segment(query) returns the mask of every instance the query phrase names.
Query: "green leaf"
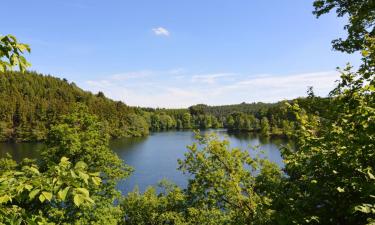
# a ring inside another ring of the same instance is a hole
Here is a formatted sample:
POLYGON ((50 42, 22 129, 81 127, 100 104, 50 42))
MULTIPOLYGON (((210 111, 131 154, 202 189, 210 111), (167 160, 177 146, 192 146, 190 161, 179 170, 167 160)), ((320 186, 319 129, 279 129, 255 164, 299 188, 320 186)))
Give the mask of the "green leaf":
POLYGON ((99 175, 100 177, 100 172, 92 172, 94 173, 89 173, 89 175, 98 177, 99 175))
POLYGON ((346 191, 345 190, 345 189, 340 187, 337 187, 337 191, 341 193, 346 191))
POLYGON ((82 196, 78 194, 75 195, 73 200, 75 205, 79 207, 84 201, 84 197, 83 199, 82 196))
POLYGON ((12 54, 12 56, 10 58, 10 63, 13 67, 14 66, 18 64, 18 58, 16 54, 12 54))
POLYGON ((85 200, 90 203, 94 204, 94 200, 89 197, 85 197, 85 200))
POLYGON ((52 193, 43 191, 39 197, 39 199, 42 203, 43 202, 46 200, 51 201, 52 197, 52 193))
POLYGON ((35 189, 29 193, 29 198, 30 200, 34 199, 36 195, 40 192, 40 189, 35 189))
POLYGON ((3 195, 5 196, 1 196, 0 199, 0 204, 5 203, 12 200, 12 198, 8 195, 3 195))
POLYGON ((36 174, 40 174, 39 170, 37 168, 33 167, 29 167, 29 170, 34 173, 36 174))
POLYGON ((86 184, 88 184, 89 175, 87 175, 87 174, 80 171, 78 173, 80 178, 83 179, 86 184))
POLYGON ((45 200, 45 199, 44 195, 40 194, 39 197, 40 202, 42 202, 42 204, 45 200))
POLYGON ((18 45, 17 43, 17 48, 22 52, 26 50, 26 51, 30 52, 30 49, 28 45, 19 43, 18 45))
POLYGON ((369 54, 370 53, 366 50, 362 50, 362 55, 363 57, 367 57, 369 54))
POLYGON ((372 212, 371 207, 371 205, 367 204, 362 204, 364 205, 357 206, 356 205, 355 210, 358 211, 368 214, 366 213, 370 213, 372 212))
POLYGON ((72 170, 70 170, 70 171, 72 178, 77 178, 77 177, 76 173, 72 170))
POLYGON ((60 160, 61 163, 65 163, 69 161, 70 160, 66 157, 62 157, 60 160))
POLYGON ((29 192, 33 187, 33 186, 29 184, 26 184, 25 186, 25 190, 26 188, 29 192))
POLYGON ((85 169, 87 166, 87 164, 81 161, 80 161, 76 163, 75 168, 76 169, 85 169))
POLYGON ((99 177, 93 177, 91 178, 94 184, 98 186, 98 184, 99 186, 101 182, 101 178, 99 177))
POLYGON ((375 180, 375 176, 371 173, 370 169, 366 171, 368 172, 367 173, 370 179, 375 180))
POLYGON ((75 190, 80 193, 87 197, 89 196, 89 191, 87 189, 83 188, 76 188, 75 190))
POLYGON ((65 201, 67 194, 70 188, 71 187, 68 187, 64 188, 65 189, 59 191, 58 193, 58 197, 62 200, 65 201))

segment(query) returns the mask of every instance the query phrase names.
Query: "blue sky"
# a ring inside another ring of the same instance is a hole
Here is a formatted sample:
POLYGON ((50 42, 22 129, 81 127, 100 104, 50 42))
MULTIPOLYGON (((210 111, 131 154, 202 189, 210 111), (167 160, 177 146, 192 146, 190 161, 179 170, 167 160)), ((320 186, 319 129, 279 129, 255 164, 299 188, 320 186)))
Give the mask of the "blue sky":
POLYGON ((96 1, 92 0, 20 0, 16 1, 3 1, 2 6, 1 34, 15 34, 21 42, 31 44, 32 52, 27 57, 32 64, 32 70, 68 79, 86 90, 96 92, 100 90, 107 96, 131 105, 158 107, 184 107, 199 103, 214 105, 259 101, 270 102, 302 96, 309 85, 313 85, 317 94, 325 96, 333 86, 338 76, 335 68, 351 61, 355 66, 359 61, 358 56, 353 56, 333 51, 330 43, 332 39, 345 35, 343 28, 345 20, 336 18, 334 14, 326 15, 317 20, 312 14, 312 1, 281 0, 232 0, 191 0, 187 1, 165 0, 139 0, 135 1, 119 0, 96 1))

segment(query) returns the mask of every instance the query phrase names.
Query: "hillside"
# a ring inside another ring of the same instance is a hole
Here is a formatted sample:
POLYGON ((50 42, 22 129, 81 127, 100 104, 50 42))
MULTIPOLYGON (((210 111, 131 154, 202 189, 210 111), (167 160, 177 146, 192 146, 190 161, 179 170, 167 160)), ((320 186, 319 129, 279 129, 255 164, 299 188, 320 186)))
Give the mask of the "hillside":
POLYGON ((51 125, 59 122, 60 116, 68 113, 72 110, 76 103, 81 103, 87 106, 90 113, 97 115, 101 121, 106 123, 111 137, 136 136, 140 136, 148 134, 148 126, 144 118, 140 116, 138 109, 128 106, 121 102, 111 100, 107 98, 101 93, 95 95, 79 88, 74 83, 70 83, 66 80, 40 74, 33 72, 27 72, 23 74, 18 72, 8 72, 6 73, 0 73, 0 141, 40 141, 46 138, 47 131, 51 125))

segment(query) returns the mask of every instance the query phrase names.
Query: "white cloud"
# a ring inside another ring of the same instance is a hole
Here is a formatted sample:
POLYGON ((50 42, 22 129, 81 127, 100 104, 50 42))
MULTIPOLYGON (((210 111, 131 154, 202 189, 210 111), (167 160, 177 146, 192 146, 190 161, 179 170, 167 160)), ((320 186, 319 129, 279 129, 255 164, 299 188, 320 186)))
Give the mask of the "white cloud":
POLYGON ((170 36, 170 33, 166 28, 162 27, 156 27, 158 28, 153 28, 152 30, 155 35, 160 36, 170 36))
POLYGON ((244 101, 249 102, 255 101, 274 102, 286 99, 291 99, 299 97, 306 96, 306 91, 308 86, 313 86, 316 94, 320 96, 327 96, 329 92, 335 87, 335 81, 339 79, 339 74, 335 71, 324 71, 326 72, 306 73, 280 76, 272 75, 265 75, 249 77, 230 84, 219 87, 214 91, 215 95, 220 96, 233 92, 238 94, 232 95, 234 99, 238 98, 244 101))
POLYGON ((180 68, 176 76, 176 70, 156 71, 148 70, 123 73, 112 75, 104 79, 93 80, 85 82, 82 86, 86 89, 94 92, 103 91, 105 95, 113 99, 124 101, 126 104, 135 106, 166 107, 172 108, 185 107, 195 104, 202 103, 212 105, 235 104, 243 102, 274 102, 286 99, 292 99, 297 97, 306 96, 306 91, 308 86, 313 86, 316 94, 321 96, 325 96, 335 87, 335 82, 339 77, 338 72, 332 71, 284 75, 249 75, 229 73, 195 74, 190 73, 180 68))

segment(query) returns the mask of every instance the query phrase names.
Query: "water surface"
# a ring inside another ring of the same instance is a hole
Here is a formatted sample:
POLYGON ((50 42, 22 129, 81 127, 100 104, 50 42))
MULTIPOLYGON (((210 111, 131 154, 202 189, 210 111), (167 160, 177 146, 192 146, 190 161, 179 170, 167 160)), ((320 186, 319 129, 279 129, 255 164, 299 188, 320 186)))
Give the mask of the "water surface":
POLYGON ((34 158, 38 158, 40 154, 40 151, 46 146, 42 143, 27 143, 29 142, 21 143, 1 143, 0 141, 0 158, 5 158, 8 154, 12 156, 14 160, 18 161, 18 162, 25 158, 30 158, 30 159, 34 158))
MULTIPOLYGON (((119 183, 118 188, 124 193, 131 191, 137 185, 141 191, 145 190, 148 185, 157 185, 160 180, 165 178, 183 187, 187 185, 187 176, 177 170, 178 166, 177 159, 182 159, 187 151, 186 146, 190 145, 195 141, 193 131, 167 131, 152 133, 148 137, 136 138, 127 138, 112 140, 109 147, 116 152, 128 165, 132 166, 135 170, 131 176, 125 180, 119 183)), ((283 163, 279 150, 280 146, 288 144, 287 140, 279 139, 262 138, 256 135, 249 133, 237 133, 231 134, 226 132, 226 130, 208 130, 203 133, 212 132, 216 133, 222 138, 227 138, 230 142, 232 147, 238 147, 245 150, 249 150, 251 146, 260 146, 260 150, 264 151, 264 156, 268 158, 282 167, 283 163)), ((0 143, 0 157, 4 157, 8 152, 18 161, 26 157, 31 158, 37 158, 44 145, 40 143, 0 143)), ((255 155, 255 151, 250 151, 250 155, 255 155)))
MULTIPOLYGON (((142 192, 148 185, 157 185, 161 179, 166 178, 180 186, 185 187, 187 183, 187 176, 182 174, 182 172, 177 170, 178 166, 177 159, 182 159, 187 151, 186 146, 190 145, 195 141, 193 131, 169 131, 153 133, 146 137, 140 138, 132 138, 115 140, 111 142, 110 146, 128 165, 132 166, 135 170, 132 176, 119 184, 119 188, 125 193, 130 191, 137 185, 142 192)), ((279 150, 280 145, 287 145, 287 140, 262 138, 256 135, 247 133, 229 134, 224 130, 212 130, 204 132, 215 132, 222 138, 227 138, 230 142, 232 147, 238 147, 242 149, 250 149, 250 146, 261 146, 260 148, 264 153, 265 156, 282 167, 283 163, 279 150)), ((256 152, 251 151, 252 156, 256 152)))

